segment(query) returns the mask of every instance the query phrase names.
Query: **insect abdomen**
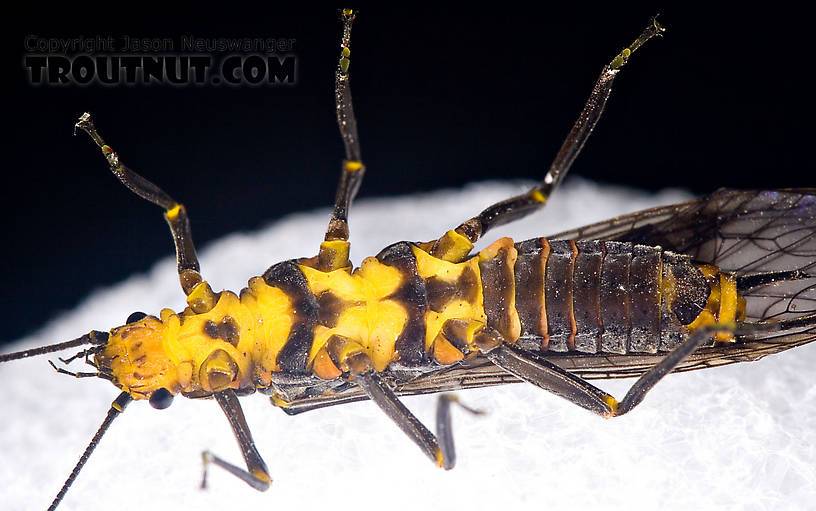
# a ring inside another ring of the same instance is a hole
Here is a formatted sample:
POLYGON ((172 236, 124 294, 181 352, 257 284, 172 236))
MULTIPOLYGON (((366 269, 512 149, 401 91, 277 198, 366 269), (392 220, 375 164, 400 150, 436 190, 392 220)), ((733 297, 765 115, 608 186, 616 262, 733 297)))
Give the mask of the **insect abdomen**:
POLYGON ((613 241, 596 241, 548 240, 540 238, 517 243, 518 254, 515 266, 515 304, 521 323, 521 343, 530 348, 541 339, 540 348, 545 350, 618 353, 667 351, 677 345, 688 333, 687 325, 693 322, 705 307, 711 289, 704 276, 686 257, 654 247, 613 241))

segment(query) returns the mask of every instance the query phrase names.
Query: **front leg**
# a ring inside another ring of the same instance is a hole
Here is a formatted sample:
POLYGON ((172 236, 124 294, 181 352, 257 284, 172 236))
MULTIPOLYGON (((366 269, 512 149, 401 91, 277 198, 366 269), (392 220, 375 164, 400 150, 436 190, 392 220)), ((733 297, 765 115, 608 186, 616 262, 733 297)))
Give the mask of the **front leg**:
POLYGON ((200 268, 192 238, 190 223, 184 206, 177 202, 158 186, 123 164, 115 151, 107 145, 97 130, 89 113, 84 113, 75 126, 88 134, 101 150, 109 165, 111 171, 119 180, 124 185, 138 196, 164 209, 164 217, 170 229, 176 250, 178 275, 183 292, 187 295, 188 304, 197 313, 207 312, 213 308, 218 298, 200 274, 200 268))
POLYGON ((265 491, 270 487, 271 479, 265 463, 258 452, 237 397, 231 388, 214 394, 215 399, 221 407, 230 423, 247 466, 247 470, 227 462, 208 451, 202 452, 202 459, 204 464, 201 487, 206 489, 206 482, 208 465, 213 464, 226 470, 257 490, 265 491))

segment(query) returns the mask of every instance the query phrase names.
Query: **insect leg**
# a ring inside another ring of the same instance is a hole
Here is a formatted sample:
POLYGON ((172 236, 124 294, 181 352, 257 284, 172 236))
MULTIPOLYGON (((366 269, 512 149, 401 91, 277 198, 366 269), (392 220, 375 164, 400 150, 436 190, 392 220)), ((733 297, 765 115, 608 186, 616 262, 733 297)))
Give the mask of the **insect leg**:
MULTIPOLYGON (((453 468, 452 460, 446 459, 436 437, 410 411, 397 397, 391 389, 384 383, 376 372, 369 371, 355 376, 354 380, 357 384, 375 404, 381 408, 420 448, 437 466, 447 469, 453 468)), ((445 439, 452 447, 452 441, 449 437, 445 439)))
POLYGON ((355 11, 345 8, 342 12, 343 30, 339 62, 335 75, 335 100, 338 125, 345 148, 345 156, 337 189, 334 207, 328 227, 316 261, 311 262, 313 266, 323 271, 329 271, 351 266, 348 259, 349 245, 348 210, 359 189, 365 173, 365 167, 362 162, 356 119, 353 108, 349 79, 351 27, 356 15, 355 11))
POLYGON ((342 13, 343 21, 343 31, 340 56, 338 66, 335 75, 335 97, 337 121, 340 132, 345 148, 345 158, 336 196, 335 204, 331 220, 325 237, 326 241, 335 240, 348 240, 347 214, 350 204, 357 192, 364 176, 365 168, 361 161, 361 153, 358 135, 356 118, 354 113, 349 79, 351 27, 355 17, 355 12, 345 9, 342 13))
POLYGON ((611 92, 614 79, 629 57, 647 41, 664 30, 653 18, 651 23, 630 46, 626 48, 604 67, 580 115, 564 141, 542 182, 523 194, 499 202, 489 206, 476 216, 459 225, 454 231, 450 231, 436 242, 431 250, 432 255, 448 260, 456 261, 468 253, 460 255, 463 245, 467 245, 466 241, 458 239, 462 237, 473 244, 493 227, 505 224, 529 215, 545 205, 546 201, 567 173, 598 121, 611 92))
POLYGON ((508 372, 543 389, 560 396, 581 407, 608 418, 623 415, 640 403, 651 388, 701 346, 710 340, 717 331, 734 331, 733 327, 717 325, 696 330, 662 360, 639 378, 633 385, 622 400, 618 401, 612 396, 579 377, 557 366, 537 354, 505 343, 485 354, 491 362, 508 372))
MULTIPOLYGON (((348 379, 355 384, 396 423, 401 430, 438 466, 447 470, 453 468, 455 460, 455 454, 450 415, 450 404, 457 401, 456 396, 442 395, 438 404, 436 421, 439 439, 400 401, 394 392, 373 368, 373 364, 369 355, 362 351, 354 349, 351 343, 347 343, 344 349, 331 348, 340 367, 349 374, 348 379), (338 355, 337 351, 346 352, 338 355)), ((479 412, 464 406, 462 407, 473 413, 479 412)))
POLYGON ((138 196, 165 209, 164 217, 170 228, 176 249, 178 273, 182 289, 189 296, 195 294, 188 301, 195 312, 206 312, 214 305, 215 295, 199 274, 200 268, 192 238, 189 220, 185 208, 152 182, 122 164, 117 153, 106 144, 96 129, 89 113, 84 113, 79 119, 75 126, 86 132, 101 149, 114 175, 128 188, 138 196))
POLYGON ((210 463, 223 468, 257 490, 264 491, 268 489, 271 482, 271 478, 265 463, 258 452, 253 440, 244 415, 237 397, 232 389, 214 393, 215 399, 221 407, 230 423, 247 466, 247 471, 234 465, 207 451, 202 452, 203 465, 204 464, 201 487, 206 488, 207 468, 210 463))
POLYGON ((475 415, 479 415, 484 413, 482 410, 474 409, 463 404, 459 401, 458 397, 452 394, 443 394, 438 397, 436 416, 436 429, 443 458, 445 461, 445 468, 449 469, 454 467, 456 460, 455 448, 452 429, 451 414, 450 415, 451 404, 457 404, 465 410, 475 415))

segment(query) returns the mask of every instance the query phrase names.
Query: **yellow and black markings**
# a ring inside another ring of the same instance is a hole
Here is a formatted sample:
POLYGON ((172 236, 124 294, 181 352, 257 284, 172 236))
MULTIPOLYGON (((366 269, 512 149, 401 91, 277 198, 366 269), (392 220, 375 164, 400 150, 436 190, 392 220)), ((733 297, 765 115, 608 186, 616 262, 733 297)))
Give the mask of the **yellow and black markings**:
MULTIPOLYGON (((453 468, 455 456, 450 420, 451 395, 439 400, 435 435, 400 401, 399 395, 512 381, 511 376, 532 383, 606 418, 629 412, 666 373, 689 368, 687 361, 708 348, 710 365, 741 360, 726 349, 743 341, 741 334, 772 334, 781 339, 788 330, 816 329, 816 312, 792 318, 783 315, 750 317, 745 297, 766 287, 809 280, 813 260, 794 269, 777 268, 766 254, 755 255, 753 273, 743 275, 717 266, 728 257, 710 256, 708 260, 692 261, 697 242, 676 234, 706 228, 718 236, 724 223, 757 212, 795 210, 797 191, 785 191, 794 198, 723 191, 694 203, 678 204, 675 219, 649 222, 655 211, 610 220, 604 229, 586 228, 599 236, 592 240, 580 233, 560 239, 540 238, 518 242, 503 237, 475 254, 472 245, 491 229, 541 209, 565 175, 598 120, 611 91, 612 81, 634 51, 663 30, 655 21, 603 70, 584 108, 541 183, 525 193, 496 203, 430 242, 396 242, 354 268, 349 258, 348 211, 365 174, 350 90, 351 28, 356 12, 342 10, 343 30, 335 83, 337 121, 345 149, 334 209, 317 255, 274 264, 261 276, 252 277, 241 292, 214 291, 201 274, 186 209, 153 183, 126 167, 97 131, 88 113, 76 123, 100 148, 112 172, 131 191, 162 208, 175 244, 179 281, 188 306, 179 312, 164 308, 157 316, 135 314, 109 333, 94 331, 72 341, 1 356, 0 362, 81 346, 92 346, 64 363, 84 357, 96 372, 76 373, 57 367, 64 374, 105 378, 121 389, 101 427, 50 507, 55 509, 110 424, 132 400, 147 400, 156 408, 166 408, 177 393, 192 398, 214 398, 231 424, 247 469, 230 464, 207 450, 201 455, 205 466, 218 465, 258 490, 267 490, 272 478, 255 446, 237 396, 257 391, 268 395, 272 404, 291 413, 362 398, 371 399, 438 467, 453 468), (605 375, 640 377, 621 401, 590 384, 579 372, 589 367, 605 375), (666 355, 645 368, 642 362, 610 362, 630 355, 640 361, 659 352, 666 355), (470 374, 467 362, 481 361, 486 381, 470 374), (719 204, 730 204, 711 216, 704 212, 719 204)), ((801 211, 781 225, 791 230, 803 228, 801 211)), ((791 312, 801 292, 784 291, 791 312)), ((741 357, 766 355, 767 344, 741 357)), ((805 191, 802 208, 813 207, 814 198, 805 191)), ((776 344, 778 351, 797 345, 776 344)), ((761 235, 749 229, 745 238, 761 235)))

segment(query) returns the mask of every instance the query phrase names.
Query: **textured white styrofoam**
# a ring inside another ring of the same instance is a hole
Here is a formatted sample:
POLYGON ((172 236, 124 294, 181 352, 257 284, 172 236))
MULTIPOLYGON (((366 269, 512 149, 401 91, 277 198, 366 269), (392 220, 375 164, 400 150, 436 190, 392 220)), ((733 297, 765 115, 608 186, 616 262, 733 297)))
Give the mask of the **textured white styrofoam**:
MULTIPOLYGON (((464 402, 490 412, 480 418, 457 412, 454 418, 459 465, 449 473, 438 469, 371 403, 356 403, 288 417, 258 394, 241 399, 259 449, 275 478, 271 490, 260 494, 221 470, 211 471, 209 491, 199 491, 200 452, 207 448, 240 465, 240 454, 227 422, 214 402, 179 399, 167 410, 157 412, 144 402, 133 403, 111 428, 66 497, 61 510, 221 509, 511 509, 522 503, 540 509, 814 509, 816 501, 816 346, 808 346, 757 362, 666 377, 634 412, 609 422, 531 386, 519 384, 459 393, 464 402)), ((53 372, 43 357, 0 365, 0 509, 46 509, 119 392, 110 383, 95 379, 76 380, 53 372)), ((459 190, 398 198, 359 201, 351 212, 352 257, 356 262, 395 241, 432 239, 490 203, 525 189, 521 184, 481 183, 459 190)), ((231 235, 201 251, 202 272, 215 288, 239 289, 273 262, 315 253, 329 215, 327 210, 291 215, 257 233, 231 235)), ((164 305, 179 309, 184 305, 171 257, 147 272, 85 298, 74 310, 50 321, 36 334, 8 348, 15 350, 73 338, 91 329, 108 330, 136 310, 155 313, 164 305)), ((681 191, 652 195, 572 180, 553 199, 544 212, 490 234, 487 242, 506 234, 518 240, 547 234, 641 208, 686 199, 681 191)), ((428 425, 433 423, 434 396, 405 398, 407 405, 428 425)), ((600 386, 621 398, 632 381, 601 382, 600 386)))

